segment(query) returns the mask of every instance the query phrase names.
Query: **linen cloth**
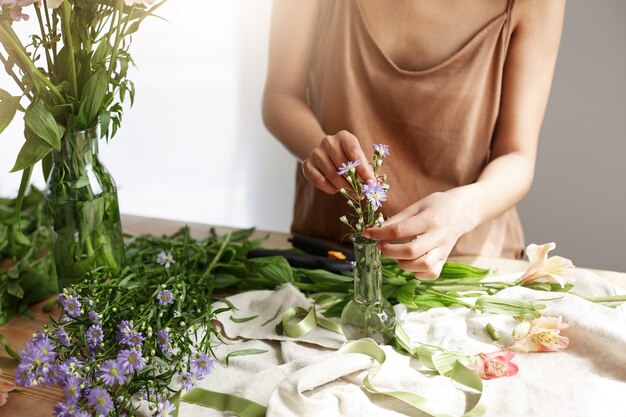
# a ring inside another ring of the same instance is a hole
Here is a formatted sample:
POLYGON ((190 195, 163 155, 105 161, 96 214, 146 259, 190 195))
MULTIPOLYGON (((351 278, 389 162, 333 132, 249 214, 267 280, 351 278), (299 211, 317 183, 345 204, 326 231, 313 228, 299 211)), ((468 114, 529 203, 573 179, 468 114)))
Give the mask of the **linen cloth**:
MULTIPOLYGON (((276 291, 258 291, 243 293, 228 298, 239 310, 222 313, 217 317, 228 343, 215 345, 216 356, 222 360, 229 352, 250 348, 265 349, 266 353, 231 358, 229 368, 219 361, 214 370, 199 386, 207 389, 234 394, 267 406, 267 416, 421 416, 426 415, 399 401, 384 396, 367 394, 360 388, 362 379, 374 362, 362 354, 337 354, 336 349, 346 342, 343 336, 318 327, 312 333, 298 340, 276 334, 275 327, 285 310, 293 306, 310 307, 313 303, 292 286, 287 285, 276 291), (255 319, 237 324, 228 318, 232 315, 239 318, 259 315, 255 319), (260 325, 275 316, 265 327, 260 325)), ((621 306, 613 308, 591 302, 572 294, 542 292, 520 287, 513 287, 498 293, 498 297, 544 300, 548 307, 541 313, 545 316, 561 316, 571 327, 561 332, 570 339, 569 347, 559 352, 533 353, 517 353, 514 361, 520 368, 517 376, 484 381, 484 390, 488 400, 487 416, 510 417, 525 416, 599 417, 626 416, 626 310, 621 306)), ((478 313, 465 308, 436 308, 421 312, 409 312, 403 305, 394 307, 399 319, 413 340, 467 353, 491 352, 498 349, 485 330, 486 323, 492 323, 502 335, 501 344, 509 347, 515 320, 509 317, 478 313)), ((421 395, 437 403, 442 411, 460 416, 475 403, 478 395, 463 390, 448 378, 425 372, 419 361, 384 345, 387 361, 372 382, 377 389, 407 391, 421 395)), ((589 271, 575 269, 572 274, 576 279, 575 293, 589 297, 621 294, 626 293, 589 271)), ((226 414, 191 404, 181 403, 180 417, 212 417, 226 414)), ((520 273, 489 278, 495 280, 512 280, 520 277, 520 273)))

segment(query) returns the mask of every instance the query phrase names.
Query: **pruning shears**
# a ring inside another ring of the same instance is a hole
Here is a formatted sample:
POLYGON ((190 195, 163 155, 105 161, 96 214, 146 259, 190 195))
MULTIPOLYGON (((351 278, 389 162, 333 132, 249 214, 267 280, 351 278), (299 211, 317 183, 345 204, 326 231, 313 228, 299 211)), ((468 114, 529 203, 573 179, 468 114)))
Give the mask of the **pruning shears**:
POLYGON ((269 249, 258 248, 249 250, 247 256, 249 259, 262 257, 277 256, 284 256, 292 267, 311 269, 321 269, 340 274, 352 271, 354 257, 351 251, 343 248, 339 248, 313 238, 297 235, 293 235, 289 240, 295 248, 303 252, 296 252, 291 250, 269 249))

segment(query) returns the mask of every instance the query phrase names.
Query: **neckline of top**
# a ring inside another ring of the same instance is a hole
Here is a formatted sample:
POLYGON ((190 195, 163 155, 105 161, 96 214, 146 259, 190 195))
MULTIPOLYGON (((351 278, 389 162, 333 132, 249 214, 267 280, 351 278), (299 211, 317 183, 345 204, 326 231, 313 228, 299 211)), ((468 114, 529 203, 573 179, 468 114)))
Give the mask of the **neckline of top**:
POLYGON ((455 60, 462 55, 481 39, 491 30, 496 27, 498 23, 502 24, 507 21, 508 15, 508 9, 495 17, 487 23, 472 36, 463 46, 441 62, 430 67, 422 69, 412 70, 400 68, 383 50, 373 35, 361 6, 360 0, 354 0, 361 21, 370 40, 377 50, 394 70, 407 75, 421 75, 431 73, 443 68, 455 60))

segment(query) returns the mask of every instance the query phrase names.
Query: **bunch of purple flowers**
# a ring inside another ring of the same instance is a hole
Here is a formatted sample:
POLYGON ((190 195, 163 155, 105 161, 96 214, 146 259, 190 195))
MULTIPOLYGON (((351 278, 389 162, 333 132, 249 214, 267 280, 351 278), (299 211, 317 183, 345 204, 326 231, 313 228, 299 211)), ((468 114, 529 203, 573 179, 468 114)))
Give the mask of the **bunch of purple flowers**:
POLYGON ((156 269, 155 276, 162 277, 160 282, 150 277, 140 283, 130 284, 124 276, 114 277, 107 273, 64 290, 57 298, 63 309, 60 318, 35 336, 20 353, 21 360, 16 373, 17 383, 23 387, 59 385, 63 390, 66 398, 53 408, 56 417, 136 416, 137 405, 146 400, 151 413, 160 417, 174 416, 176 406, 168 399, 176 392, 171 390, 177 385, 188 391, 212 371, 213 361, 206 352, 210 352, 209 337, 198 337, 198 332, 210 319, 210 313, 205 314, 196 307, 207 300, 188 299, 191 309, 175 301, 185 301, 187 291, 199 294, 206 293, 185 282, 174 284, 169 269, 166 274, 156 269))
POLYGON ((387 199, 390 188, 385 174, 379 174, 379 169, 382 167, 383 159, 389 156, 389 146, 385 144, 373 144, 374 152, 372 168, 377 181, 369 183, 363 183, 362 179, 356 175, 356 168, 362 163, 359 160, 346 163, 342 163, 342 167, 338 168, 338 174, 344 176, 352 189, 341 189, 340 192, 347 200, 348 205, 354 210, 354 214, 341 216, 340 221, 349 226, 352 231, 351 235, 354 237, 360 237, 366 228, 377 226, 382 226, 385 220, 384 215, 379 210, 387 199))

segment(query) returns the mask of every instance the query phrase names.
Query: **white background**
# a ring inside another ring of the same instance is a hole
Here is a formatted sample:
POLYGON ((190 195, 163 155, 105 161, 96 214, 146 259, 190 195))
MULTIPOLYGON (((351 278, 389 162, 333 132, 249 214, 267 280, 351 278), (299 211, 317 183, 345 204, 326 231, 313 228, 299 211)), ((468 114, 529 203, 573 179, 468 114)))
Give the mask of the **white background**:
MULTIPOLYGON (((126 111, 122 129, 109 144, 101 144, 102 159, 117 180, 122 212, 141 215, 232 226, 256 226, 268 230, 287 231, 291 221, 295 161, 264 128, 259 111, 266 68, 270 0, 171 0, 159 13, 169 21, 147 20, 134 39, 131 52, 139 68, 132 75, 138 89, 134 108, 126 111)), ((572 258, 577 265, 626 271, 626 185, 626 162, 626 2, 605 0, 591 2, 576 0, 568 1, 565 26, 554 85, 540 141, 537 172, 533 189, 520 208, 528 242, 557 241, 557 253, 572 258)), ((0 195, 14 195, 19 185, 19 174, 8 174, 23 141, 21 120, 17 119, 0 137, 0 195)), ((16 92, 7 76, 0 74, 0 87, 16 92)), ((34 18, 15 27, 26 33, 34 29, 34 18)), ((34 183, 43 187, 40 170, 34 183)))

